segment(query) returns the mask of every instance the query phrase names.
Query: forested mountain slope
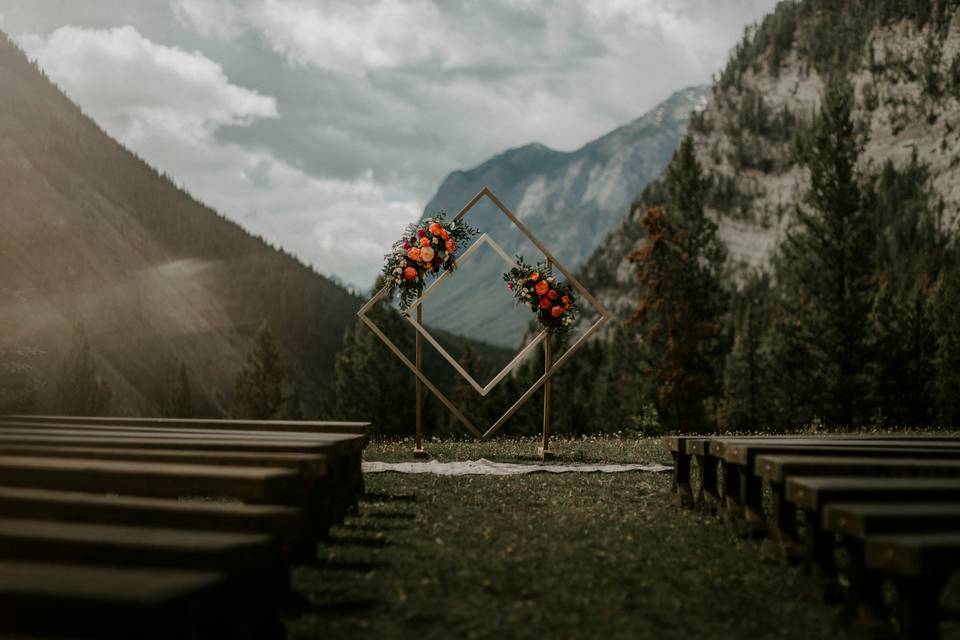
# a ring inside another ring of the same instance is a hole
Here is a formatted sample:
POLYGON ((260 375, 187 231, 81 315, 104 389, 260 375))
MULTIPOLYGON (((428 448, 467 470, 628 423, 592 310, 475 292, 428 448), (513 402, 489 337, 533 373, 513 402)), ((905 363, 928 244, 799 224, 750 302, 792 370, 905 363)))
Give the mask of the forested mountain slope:
MULTIPOLYGON (((960 15, 957 0, 785 0, 757 27, 749 29, 709 93, 706 108, 691 120, 690 130, 699 160, 711 181, 706 212, 719 224, 719 235, 728 249, 731 268, 768 266, 809 186, 809 176, 799 160, 825 80, 833 74, 844 74, 854 87, 856 117, 868 139, 861 160, 864 172, 881 174, 886 164, 899 171, 907 171, 913 162, 920 167, 938 202, 943 230, 953 228, 960 214, 960 15)), ((643 238, 639 222, 644 206, 665 201, 661 179, 649 185, 602 248, 585 266, 586 280, 602 289, 605 301, 624 313, 633 303, 630 294, 636 271, 624 258, 643 238)), ((879 181, 873 187, 881 191, 893 185, 879 181)), ((888 193, 890 202, 896 202, 898 194, 888 193)))
POLYGON ((155 414, 183 361, 194 383, 193 395, 197 413, 218 414, 229 411, 235 378, 257 326, 268 319, 288 369, 290 386, 298 388, 306 414, 320 412, 330 389, 334 358, 361 299, 206 207, 107 136, 54 86, 8 39, 0 34, 0 353, 17 354, 35 369, 42 383, 40 404, 52 410, 56 372, 69 349, 75 325, 82 322, 90 341, 93 357, 113 391, 112 412, 155 414))

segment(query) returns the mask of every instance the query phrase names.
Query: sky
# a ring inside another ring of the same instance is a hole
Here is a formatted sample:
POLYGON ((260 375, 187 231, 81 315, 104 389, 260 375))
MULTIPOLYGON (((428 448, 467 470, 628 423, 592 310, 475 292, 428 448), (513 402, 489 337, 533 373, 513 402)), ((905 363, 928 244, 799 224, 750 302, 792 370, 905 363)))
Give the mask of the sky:
POLYGON ((364 292, 371 286, 387 250, 406 224, 416 220, 444 177, 453 170, 471 168, 508 149, 537 141, 558 150, 572 150, 638 117, 680 88, 709 82, 747 26, 774 8, 773 0, 0 0, 0 25, 54 81, 111 135, 204 202, 324 273, 364 292))

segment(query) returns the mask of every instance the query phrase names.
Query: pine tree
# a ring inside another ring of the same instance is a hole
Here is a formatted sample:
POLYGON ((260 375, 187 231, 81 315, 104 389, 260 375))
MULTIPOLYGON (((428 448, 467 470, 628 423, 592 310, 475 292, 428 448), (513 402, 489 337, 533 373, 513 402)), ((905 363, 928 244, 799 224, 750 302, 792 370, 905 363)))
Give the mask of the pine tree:
POLYGON ((82 323, 77 323, 74 329, 71 350, 62 364, 57 378, 56 391, 58 410, 66 415, 87 416, 103 415, 107 413, 112 395, 110 387, 100 374, 93 357, 85 329, 82 323))
POLYGON ((286 375, 276 343, 268 322, 264 321, 259 328, 254 338, 254 346, 247 356, 245 365, 238 374, 235 387, 235 410, 238 417, 261 420, 274 418, 281 407, 284 399, 283 386, 286 375))
MULTIPOLYGON (((415 377, 366 326, 358 322, 344 336, 343 345, 336 358, 334 376, 336 402, 335 413, 338 419, 370 421, 375 436, 413 436, 415 429, 415 377)), ((412 340, 405 322, 398 312, 384 302, 366 314, 393 342, 405 355, 413 352, 412 340)), ((423 406, 427 413, 424 417, 425 432, 430 433, 434 424, 430 413, 429 391, 425 389, 423 406)))
POLYGON ((724 373, 725 394, 721 417, 722 426, 728 430, 776 429, 777 422, 774 412, 775 401, 770 392, 775 372, 770 356, 770 351, 765 339, 769 330, 771 317, 770 295, 771 283, 768 275, 763 273, 750 276, 736 297, 733 311, 734 333, 734 344, 728 357, 724 373))
MULTIPOLYGON (((448 396, 452 403, 482 431, 485 423, 485 415, 483 398, 478 393, 462 376, 456 373, 448 396)), ((476 378, 477 374, 479 361, 473 349, 467 343, 459 360, 462 367, 476 378)), ((454 414, 448 412, 448 418, 443 428, 437 430, 437 435, 444 437, 457 436, 462 435, 464 428, 454 414)))
POLYGON ((814 120, 811 139, 805 150, 806 165, 810 172, 811 186, 806 198, 807 208, 797 208, 797 226, 789 232, 782 246, 783 258, 778 275, 785 295, 782 302, 790 322, 781 325, 786 350, 799 354, 804 362, 801 391, 805 396, 807 418, 821 414, 829 423, 850 425, 864 416, 864 368, 869 356, 866 339, 866 319, 871 307, 873 278, 873 237, 875 233, 861 191, 857 163, 863 144, 852 117, 853 93, 845 79, 833 79, 823 93, 821 110, 814 120))
POLYGON ((716 237, 717 225, 703 214, 704 201, 708 185, 694 151, 692 140, 688 135, 677 151, 667 171, 666 184, 669 197, 669 214, 660 208, 648 208, 641 222, 647 234, 645 245, 627 257, 637 265, 640 303, 630 320, 639 327, 643 337, 648 367, 657 384, 658 413, 665 424, 674 429, 699 431, 708 430, 715 424, 716 415, 710 406, 719 399, 723 351, 722 318, 726 305, 721 278, 726 251, 716 237))
POLYGON ((937 296, 934 308, 934 314, 937 338, 934 359, 935 382, 933 392, 938 422, 943 426, 960 427, 960 395, 957 391, 960 387, 960 324, 957 320, 960 316, 960 268, 955 267, 943 274, 937 287, 937 296))

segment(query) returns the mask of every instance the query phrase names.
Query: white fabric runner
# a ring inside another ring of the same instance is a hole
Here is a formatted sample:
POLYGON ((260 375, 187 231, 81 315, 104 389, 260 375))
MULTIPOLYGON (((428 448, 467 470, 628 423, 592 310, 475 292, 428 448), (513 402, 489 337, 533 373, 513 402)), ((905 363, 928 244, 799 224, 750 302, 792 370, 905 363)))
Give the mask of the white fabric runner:
POLYGON ((655 472, 664 472, 672 470, 672 467, 659 464, 534 464, 519 464, 494 462, 482 458, 475 461, 441 462, 437 461, 392 463, 384 462, 362 462, 363 473, 399 472, 411 474, 425 473, 448 476, 473 475, 489 475, 506 476, 539 472, 560 473, 574 472, 579 473, 611 473, 636 471, 655 472))

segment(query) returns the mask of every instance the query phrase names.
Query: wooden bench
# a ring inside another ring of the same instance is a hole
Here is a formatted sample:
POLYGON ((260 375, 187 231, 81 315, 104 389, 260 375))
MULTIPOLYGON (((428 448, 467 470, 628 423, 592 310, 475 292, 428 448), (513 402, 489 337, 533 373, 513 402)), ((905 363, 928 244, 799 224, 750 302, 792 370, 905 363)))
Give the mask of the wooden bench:
POLYGON ((257 594, 217 572, 144 568, 133 568, 2 561, 0 565, 0 633, 63 637, 134 638, 185 640, 198 637, 282 638, 282 630, 274 610, 254 605, 257 594))
MULTIPOLYGON (((259 451, 262 443, 265 450, 276 452, 287 442, 293 445, 287 452, 307 452, 302 449, 302 443, 310 443, 321 446, 328 459, 326 477, 333 488, 336 515, 340 516, 356 507, 357 496, 363 493, 362 465, 362 453, 367 441, 366 436, 351 434, 310 433, 215 429, 188 429, 169 427, 140 427, 102 426, 94 424, 72 425, 40 423, 23 423, 5 422, 0 424, 0 436, 52 435, 67 438, 74 436, 97 436, 120 439, 149 438, 167 438, 178 442, 177 448, 189 448, 193 443, 206 447, 213 441, 244 445, 242 450, 259 451), (266 442, 276 443, 267 448, 266 442)), ((110 440, 115 447, 119 440, 110 440)), ((219 450, 235 450, 223 448, 222 443, 219 450)))
POLYGON ((139 497, 26 488, 0 487, 0 513, 5 517, 72 522, 150 526, 225 532, 267 534, 282 543, 290 544, 302 538, 302 511, 296 508, 271 505, 139 497))
POLYGON ((142 426, 167 426, 185 428, 205 428, 239 430, 349 434, 369 435, 371 423, 363 422, 257 420, 197 419, 163 418, 63 416, 30 415, 0 415, 0 422, 35 423, 89 425, 142 426))
MULTIPOLYGON (((167 607, 158 637, 210 635, 218 637, 267 637, 283 634, 276 617, 278 594, 287 592, 290 551, 310 533, 317 513, 343 515, 362 487, 361 454, 368 437, 363 433, 328 433, 314 425, 238 422, 229 425, 204 421, 139 421, 84 419, 0 418, 0 565, 9 565, 24 587, 20 566, 28 559, 55 572, 98 571, 108 564, 118 569, 129 568, 148 579, 159 566, 182 574, 207 570, 214 587, 208 598, 196 595, 187 586, 168 603, 161 598, 144 603, 138 612, 125 617, 132 601, 107 588, 92 601, 80 592, 63 593, 52 577, 34 582, 35 594, 0 572, 0 592, 8 588, 6 598, 0 593, 0 610, 18 611, 17 620, 0 625, 0 631, 86 634, 86 618, 93 629, 104 610, 118 621, 106 623, 103 632, 125 637, 136 635, 122 621, 148 620, 167 607), (217 608, 228 620, 230 611, 239 607, 253 622, 225 632, 217 617, 191 615, 194 598, 206 612, 217 608), (51 628, 38 612, 51 603, 58 615, 76 610, 79 622, 51 628), (208 620, 212 626, 198 632, 195 620, 208 620), (247 626, 264 631, 250 635, 247 626), (39 615, 29 616, 32 606, 39 615)), ((125 573, 116 578, 117 585, 127 580, 125 573)))
MULTIPOLYGON (((907 441, 848 439, 832 439, 828 442, 805 439, 784 439, 779 441, 745 440, 728 440, 723 442, 723 447, 716 448, 725 465, 725 475, 737 477, 736 487, 740 493, 732 495, 728 493, 725 502, 728 516, 733 520, 744 519, 748 529, 762 531, 766 524, 762 501, 762 477, 755 472, 756 466, 755 462, 758 455, 822 456, 860 458, 960 459, 960 442, 932 441, 907 441)), ((784 503, 784 484, 768 477, 771 490, 771 513, 770 523, 774 537, 790 525, 791 511, 784 503)))

